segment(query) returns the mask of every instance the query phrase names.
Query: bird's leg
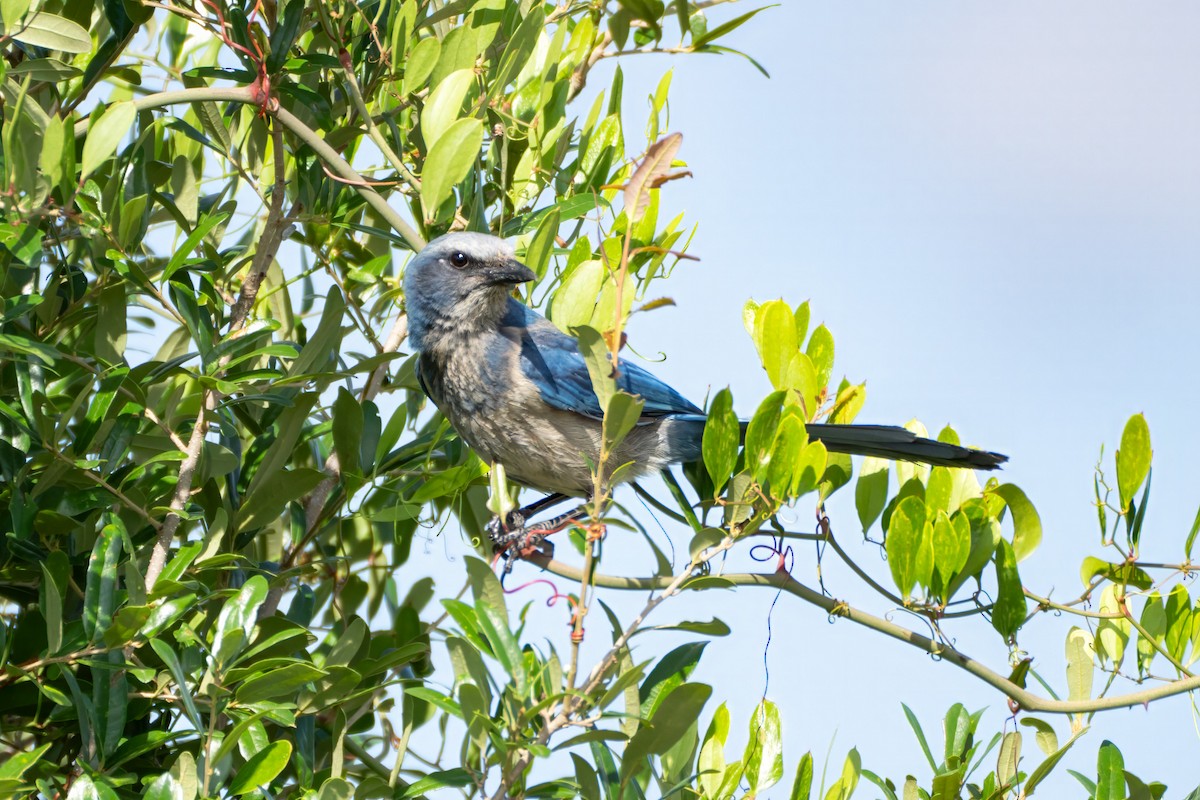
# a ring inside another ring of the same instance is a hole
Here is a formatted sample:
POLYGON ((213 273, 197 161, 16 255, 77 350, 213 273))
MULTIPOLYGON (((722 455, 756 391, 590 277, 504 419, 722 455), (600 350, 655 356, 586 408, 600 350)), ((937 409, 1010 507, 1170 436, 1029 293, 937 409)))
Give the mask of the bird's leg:
POLYGON ((503 521, 499 515, 493 517, 485 526, 485 531, 494 545, 509 534, 524 530, 527 520, 544 510, 559 504, 568 499, 568 495, 557 493, 552 493, 524 507, 509 512, 503 521))
MULTIPOLYGON (((565 529, 588 513, 589 504, 582 504, 570 511, 545 521, 517 527, 491 536, 494 552, 505 554, 503 574, 508 574, 517 559, 540 552, 550 556, 553 552, 545 538, 551 534, 565 529)), ((543 502, 539 509, 554 504, 543 502)), ((560 496, 555 502, 560 502, 565 496, 560 496)))

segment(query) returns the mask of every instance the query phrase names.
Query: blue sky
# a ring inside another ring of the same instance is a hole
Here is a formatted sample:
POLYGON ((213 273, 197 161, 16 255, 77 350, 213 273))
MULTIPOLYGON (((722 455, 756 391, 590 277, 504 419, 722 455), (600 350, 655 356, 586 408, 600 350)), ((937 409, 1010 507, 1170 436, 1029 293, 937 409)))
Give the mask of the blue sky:
MULTIPOLYGON (((1099 552, 1090 485, 1101 443, 1111 456, 1128 415, 1146 412, 1155 446, 1154 492, 1147 518, 1144 557, 1176 562, 1200 499, 1194 455, 1200 448, 1194 400, 1200 392, 1194 348, 1200 337, 1196 270, 1200 255, 1200 57, 1200 7, 1183 3, 818 3, 792 2, 762 13, 727 42, 754 55, 772 73, 769 81, 736 57, 625 61, 627 125, 644 118, 644 99, 664 68, 675 67, 671 128, 685 133, 682 153, 696 177, 664 189, 663 207, 683 210, 701 227, 691 251, 702 258, 659 287, 680 305, 636 318, 629 335, 638 351, 668 354, 654 370, 694 399, 728 384, 743 416, 770 390, 739 318, 744 298, 807 300, 837 338, 837 373, 868 382, 868 401, 859 421, 899 423, 918 416, 933 430, 952 422, 966 440, 1012 456, 1003 478, 1022 485, 1039 509, 1046 532, 1043 546, 1021 569, 1026 584, 1064 598, 1078 594, 1080 559, 1099 552)), ((990 709, 983 727, 995 731, 1006 716, 1003 697, 942 663, 784 597, 773 610, 769 694, 784 710, 788 769, 810 747, 819 762, 834 735, 833 775, 850 745, 859 747, 866 767, 899 780, 924 763, 899 706, 903 699, 939 737, 941 713, 954 701, 990 709)), ((1184 797, 1199 781, 1200 746, 1187 697, 1101 716, 1065 765, 1094 776, 1096 748, 1107 737, 1121 745, 1130 771, 1169 783, 1168 797, 1184 797)), ((743 590, 733 595, 706 593, 663 614, 674 619, 721 614, 739 630, 712 645, 697 675, 728 697, 739 730, 762 692, 769 593, 743 590)), ((1062 687, 1067 618, 1045 618, 1020 636, 1049 680, 1062 687)), ((1002 670, 1008 655, 994 632, 952 629, 960 648, 1002 670)), ((826 585, 879 614, 889 610, 852 588, 854 581, 826 563, 826 585)), ((849 492, 830 511, 843 542, 856 540, 858 527, 849 492)), ((617 560, 610 540, 606 570, 636 572, 650 564, 634 548, 617 560)), ((1080 786, 1061 769, 1041 796, 1080 796, 1080 786)), ((794 575, 815 583, 813 553, 799 549, 794 575)), ((877 574, 888 574, 872 549, 854 551, 877 574)), ((1026 769, 1042 758, 1029 737, 1026 769)), ((796 526, 809 525, 809 509, 799 507, 796 526)), ((1050 718, 1065 742, 1066 720, 1050 718)), ((714 9, 720 18, 751 6, 714 9)))

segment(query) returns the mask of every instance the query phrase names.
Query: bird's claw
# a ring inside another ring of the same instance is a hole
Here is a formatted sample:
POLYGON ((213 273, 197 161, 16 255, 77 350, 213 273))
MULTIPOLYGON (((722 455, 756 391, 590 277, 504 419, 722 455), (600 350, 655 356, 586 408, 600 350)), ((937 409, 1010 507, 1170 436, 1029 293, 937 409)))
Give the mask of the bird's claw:
POLYGON ((545 539, 550 534, 562 529, 567 515, 544 522, 526 525, 523 516, 516 512, 511 512, 504 523, 499 517, 493 517, 484 527, 492 544, 494 554, 504 554, 504 562, 503 575, 509 574, 516 560, 540 553, 548 557, 553 556, 553 545, 545 539))

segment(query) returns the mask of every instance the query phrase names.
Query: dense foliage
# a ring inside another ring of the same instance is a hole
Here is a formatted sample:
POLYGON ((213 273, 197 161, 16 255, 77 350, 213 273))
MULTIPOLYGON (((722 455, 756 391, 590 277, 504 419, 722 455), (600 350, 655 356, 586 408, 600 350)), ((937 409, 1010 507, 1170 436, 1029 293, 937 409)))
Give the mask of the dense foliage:
MULTIPOLYGON (((1139 414, 1128 421, 1112 471, 1096 473, 1096 509, 1105 558, 1085 558, 1080 596, 1061 602, 1023 587, 1018 565, 1036 551, 1042 532, 1035 506, 1018 486, 957 471, 834 455, 806 436, 805 421, 851 422, 865 401, 865 385, 834 380, 834 336, 801 305, 747 303, 744 318, 773 387, 741 436, 728 389, 711 398, 702 459, 645 502, 694 533, 684 565, 662 558, 645 578, 601 571, 605 527, 639 527, 598 482, 591 520, 570 535, 577 561, 533 560, 577 583, 569 635, 526 630, 490 564, 482 524, 514 501, 499 469, 491 473, 427 404, 413 376, 399 278, 407 254, 446 229, 490 230, 511 239, 540 279, 525 297, 580 339, 606 410, 606 454, 636 419, 639 400, 616 390, 602 365, 625 357, 622 331, 630 316, 670 303, 656 292, 685 254, 691 227, 669 210, 669 181, 683 176, 679 135, 667 133, 670 73, 660 80, 645 123, 624 118, 620 68, 606 89, 584 88, 599 61, 637 52, 736 54, 721 43, 758 10, 708 19, 707 3, 649 0, 552 4, 491 0, 256 3, 2 0, 3 189, 0 198, 0 590, 5 602, 0 638, 0 789, 6 797, 409 797, 452 786, 470 796, 721 797, 761 794, 784 778, 782 720, 769 700, 753 712, 745 753, 726 755, 731 712, 690 678, 706 639, 729 631, 720 620, 673 625, 696 641, 642 662, 630 642, 653 610, 680 592, 763 586, 934 654, 1005 693, 1044 756, 1022 754, 1019 728, 985 736, 977 714, 955 704, 944 719, 945 747, 933 751, 912 714, 930 779, 877 777, 851 752, 828 786, 814 789, 810 754, 788 771, 792 797, 848 798, 864 779, 887 798, 1031 795, 1100 710, 1147 702, 1199 688, 1200 614, 1187 582, 1199 517, 1174 564, 1146 562, 1139 553, 1150 489, 1150 429, 1139 414), (479 547, 465 589, 395 581, 420 525, 448 523, 479 547), (800 540, 848 563, 881 605, 875 614, 794 579, 784 550, 800 540), (861 567, 822 512, 816 531, 790 531, 779 513, 799 503, 818 508, 837 490, 853 491, 866 554, 886 554, 884 575, 861 567), (1029 618, 1048 611, 1070 614, 1067 683, 1038 674, 1017 640, 1029 618), (944 627, 982 620, 1009 644, 1013 662, 989 668, 957 651, 944 627), (580 657, 584 615, 604 608, 613 643, 594 663, 580 657), (714 559, 766 544, 778 568, 739 573, 713 569, 714 559), (628 589, 656 590, 640 614, 621 620, 595 596, 628 589), (440 740, 443 756, 429 764, 408 749, 413 735, 440 740), (882 616, 895 606, 909 609, 931 637, 882 616), (1069 735, 1061 741, 1045 714, 1068 714, 1069 735), (1123 678, 1148 685, 1122 695, 1123 678)), ((1093 798, 1159 797, 1163 788, 1124 771, 1118 746, 1105 741, 1083 785, 1093 798)))

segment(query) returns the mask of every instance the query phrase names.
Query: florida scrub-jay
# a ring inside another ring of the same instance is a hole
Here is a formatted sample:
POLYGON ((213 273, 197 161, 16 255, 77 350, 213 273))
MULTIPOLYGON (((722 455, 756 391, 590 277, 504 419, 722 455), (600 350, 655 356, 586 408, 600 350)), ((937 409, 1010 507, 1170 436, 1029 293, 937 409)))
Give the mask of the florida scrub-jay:
MULTIPOLYGON (((589 496, 593 486, 591 467, 599 452, 603 413, 576 341, 512 296, 514 286, 535 279, 535 273, 515 259, 511 245, 489 234, 458 232, 436 238, 408 263, 403 280, 411 343, 419 354, 417 373, 421 386, 465 441, 487 462, 503 464, 509 477, 552 496, 522 511, 505 526, 495 519, 489 530, 499 547, 526 543, 524 519, 566 496, 589 496)), ((672 464, 699 459, 705 418, 702 410, 641 367, 623 360, 615 377, 619 388, 644 400, 640 421, 620 444, 610 463, 635 465, 620 476, 626 481, 672 464)), ((1006 460, 1004 456, 920 438, 903 428, 889 426, 808 424, 809 437, 823 442, 829 451, 957 467, 993 469, 1006 460)))

